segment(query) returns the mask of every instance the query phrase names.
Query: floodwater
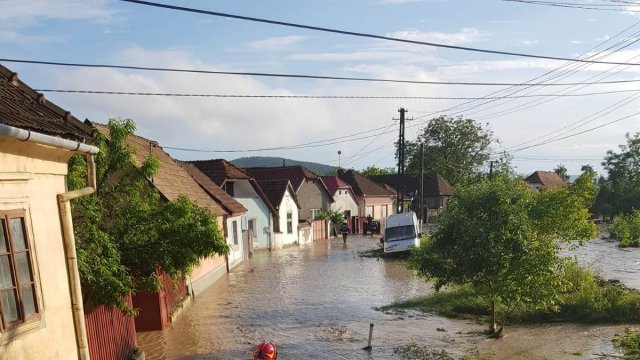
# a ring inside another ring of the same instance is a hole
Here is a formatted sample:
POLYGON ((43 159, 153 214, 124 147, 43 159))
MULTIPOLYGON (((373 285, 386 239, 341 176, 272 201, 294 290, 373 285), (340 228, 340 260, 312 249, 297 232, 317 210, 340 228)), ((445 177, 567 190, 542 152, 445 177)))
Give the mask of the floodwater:
MULTIPOLYGON (((166 331, 138 334, 138 342, 148 359, 250 359, 253 347, 261 341, 270 340, 278 345, 280 359, 324 358, 329 359, 387 359, 400 358, 393 349, 415 343, 436 351, 444 349, 454 356, 478 353, 486 358, 494 359, 597 359, 601 353, 614 354, 611 339, 614 333, 622 331, 623 326, 594 326, 563 324, 507 328, 507 336, 499 340, 490 340, 474 334, 486 328, 486 324, 451 319, 409 311, 386 313, 375 311, 374 307, 430 293, 433 288, 404 267, 403 261, 360 257, 357 252, 377 247, 376 238, 350 237, 346 246, 336 239, 270 252, 258 252, 196 298, 166 331), (361 350, 367 343, 370 322, 374 324, 371 351, 361 350)), ((618 279, 627 285, 639 288, 640 249, 621 250, 613 243, 603 240, 595 240, 584 247, 569 253, 588 265, 592 265, 606 277, 618 279)))

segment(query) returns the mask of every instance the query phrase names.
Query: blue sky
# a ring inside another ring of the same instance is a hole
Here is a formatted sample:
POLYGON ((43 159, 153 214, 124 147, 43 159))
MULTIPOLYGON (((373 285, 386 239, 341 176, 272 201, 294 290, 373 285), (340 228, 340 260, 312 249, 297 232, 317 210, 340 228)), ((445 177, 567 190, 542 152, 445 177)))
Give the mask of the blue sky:
MULTIPOLYGON (((4 0, 0 21, 0 57, 6 58, 237 71, 289 73, 441 81, 524 82, 565 64, 561 62, 431 48, 180 12, 115 1, 81 0, 4 0)), ((423 115, 461 104, 461 100, 251 99, 172 98, 48 93, 47 98, 81 118, 104 122, 110 117, 131 117, 138 123, 138 134, 158 141, 165 147, 224 150, 249 149, 298 144, 333 138, 387 126, 389 132, 378 137, 313 148, 255 153, 198 153, 170 150, 177 159, 232 158, 255 155, 278 156, 338 165, 337 150, 342 151, 342 164, 348 167, 394 166, 392 142, 396 135, 394 121, 399 107, 406 107, 415 120, 406 135, 411 140, 426 119, 423 115)), ((614 39, 614 35, 640 20, 631 13, 554 8, 491 0, 361 0, 335 1, 236 0, 232 1, 168 1, 164 3, 228 13, 410 39, 463 46, 573 58, 601 43, 601 49, 640 31, 640 24, 614 39)), ((367 83, 145 72, 107 69, 81 69, 5 63, 33 88, 191 93, 280 95, 483 96, 502 88, 367 83)), ((529 99, 495 101, 482 107, 465 107, 452 111, 488 124, 506 149, 556 130, 615 104, 634 93, 562 98, 538 104, 529 99)), ((566 165, 571 173, 578 173, 581 164, 590 163, 599 169, 600 157, 624 142, 624 133, 639 131, 639 117, 634 117, 589 133, 514 153, 514 164, 522 174, 538 169, 551 170, 558 162, 566 165)), ((599 65, 581 67, 561 82, 578 82, 591 77, 636 80, 638 69, 599 65)), ((614 111, 605 110, 584 127, 573 130, 570 134, 637 112, 637 99, 614 111)), ((579 93, 638 89, 636 84, 545 89, 530 94, 547 94, 562 91, 579 93)), ((638 62, 639 47, 635 44, 602 60, 638 62)))

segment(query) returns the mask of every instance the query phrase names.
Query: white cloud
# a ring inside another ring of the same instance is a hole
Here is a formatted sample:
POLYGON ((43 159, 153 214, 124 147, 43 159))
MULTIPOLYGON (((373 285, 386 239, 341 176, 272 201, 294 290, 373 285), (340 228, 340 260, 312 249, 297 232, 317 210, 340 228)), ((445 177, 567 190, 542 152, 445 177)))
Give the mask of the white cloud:
POLYGON ((539 44, 539 40, 538 39, 534 39, 532 40, 524 40, 520 41, 520 44, 524 46, 531 47, 539 44))
POLYGON ((459 31, 451 33, 439 32, 424 32, 417 30, 402 30, 387 34, 387 36, 397 38, 416 41, 439 43, 449 45, 466 44, 480 41, 484 39, 488 34, 480 32, 478 29, 472 28, 464 28, 459 31))
POLYGON ((603 35, 603 36, 595 38, 594 41, 599 42, 606 41, 610 39, 610 36, 608 35, 603 35))
POLYGON ((268 38, 252 42, 248 44, 248 47, 255 50, 268 51, 279 51, 284 50, 294 45, 302 42, 308 38, 304 36, 300 36, 292 35, 291 36, 273 37, 268 38))
POLYGON ((107 22, 113 20, 115 15, 115 11, 108 8, 106 0, 31 0, 27 1, 23 0, 6 0, 2 2, 2 10, 0 13, 0 20, 10 20, 15 22, 22 21, 31 22, 40 19, 60 19, 85 20, 103 22, 107 22))
POLYGON ((59 41, 59 39, 54 37, 44 36, 32 36, 20 33, 15 31, 7 30, 0 28, 0 42, 14 45, 18 45, 31 46, 43 44, 43 43, 59 41))
POLYGON ((572 39, 571 44, 581 44, 584 42, 581 40, 573 40, 572 39))

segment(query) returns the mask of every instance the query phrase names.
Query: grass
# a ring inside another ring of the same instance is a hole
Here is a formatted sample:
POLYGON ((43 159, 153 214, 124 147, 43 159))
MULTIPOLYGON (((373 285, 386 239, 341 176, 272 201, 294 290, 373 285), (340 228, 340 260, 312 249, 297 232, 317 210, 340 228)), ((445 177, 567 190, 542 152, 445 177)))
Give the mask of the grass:
MULTIPOLYGON (((552 309, 538 309, 519 306, 508 319, 509 324, 556 322, 597 323, 640 323, 640 292, 626 287, 618 282, 605 280, 570 261, 563 275, 569 285, 561 295, 556 307, 552 309)), ((465 318, 486 319, 490 314, 490 305, 489 301, 477 293, 469 286, 461 286, 430 295, 415 298, 385 306, 375 309, 381 311, 389 311, 399 309, 413 309, 454 318, 465 318)), ((505 309, 498 307, 499 313, 505 309)))
POLYGON ((631 359, 636 359, 640 358, 640 331, 634 331, 630 328, 628 326, 625 330, 624 334, 616 334, 613 339, 614 344, 622 349, 626 358, 631 359))

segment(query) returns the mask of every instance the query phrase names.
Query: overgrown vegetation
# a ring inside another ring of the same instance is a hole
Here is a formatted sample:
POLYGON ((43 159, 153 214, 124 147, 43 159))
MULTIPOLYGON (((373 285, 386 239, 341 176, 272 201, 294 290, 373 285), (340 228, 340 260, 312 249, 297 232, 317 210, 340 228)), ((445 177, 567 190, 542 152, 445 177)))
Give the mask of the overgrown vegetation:
MULTIPOLYGON (((627 288, 619 283, 606 281, 592 272, 579 266, 575 261, 564 258, 560 267, 561 271, 558 278, 561 288, 555 301, 543 307, 528 303, 522 303, 514 309, 509 318, 509 323, 535 323, 557 321, 564 321, 586 323, 640 323, 640 291, 627 288)), ((454 318, 488 318, 491 314, 491 300, 469 285, 461 285, 439 292, 429 296, 419 297, 379 308, 378 310, 385 311, 396 309, 414 309, 454 318)), ((507 305, 501 302, 496 310, 503 312, 508 310, 507 305)))
POLYGON ((494 182, 484 181, 457 189, 433 237, 423 239, 421 246, 412 252, 408 265, 428 280, 433 280, 437 291, 446 286, 469 285, 475 295, 482 297, 491 308, 490 332, 498 336, 502 333, 507 318, 520 308, 539 310, 552 308, 557 304, 566 285, 561 276, 564 263, 559 255, 559 241, 586 240, 595 236, 595 225, 590 222, 587 207, 591 203, 594 192, 593 172, 582 174, 583 179, 571 188, 562 188, 533 192, 526 183, 499 175, 494 182), (501 313, 501 326, 496 330, 496 316, 501 313))
POLYGON ((633 212, 625 216, 616 217, 613 222, 610 231, 612 237, 619 241, 619 246, 624 247, 636 247, 640 246, 640 210, 634 210, 633 212))
MULTIPOLYGON (((135 163, 133 149, 127 145, 127 138, 134 133, 135 125, 131 119, 120 120, 112 119, 108 121, 108 136, 99 133, 94 143, 100 150, 96 158, 97 182, 97 193, 74 200, 72 208, 78 258, 84 301, 89 305, 105 304, 129 311, 128 305, 123 301, 123 296, 143 290, 156 290, 159 284, 156 274, 158 268, 173 276, 179 276, 187 273, 204 257, 228 252, 228 248, 220 232, 215 215, 193 203, 185 197, 180 197, 174 201, 164 201, 149 181, 157 172, 160 163, 154 156, 148 156, 141 165, 135 163)), ((75 157, 70 160, 68 182, 70 190, 85 187, 86 163, 83 157, 75 157)))
POLYGON ((624 334, 616 334, 613 339, 614 344, 622 349, 626 359, 636 359, 640 358, 640 331, 635 331, 628 327, 625 330, 624 334))

